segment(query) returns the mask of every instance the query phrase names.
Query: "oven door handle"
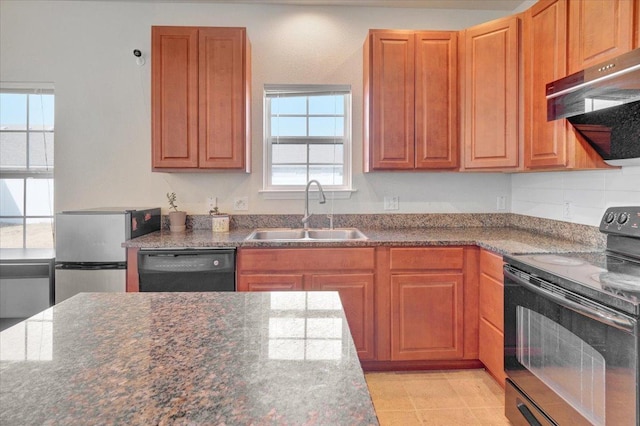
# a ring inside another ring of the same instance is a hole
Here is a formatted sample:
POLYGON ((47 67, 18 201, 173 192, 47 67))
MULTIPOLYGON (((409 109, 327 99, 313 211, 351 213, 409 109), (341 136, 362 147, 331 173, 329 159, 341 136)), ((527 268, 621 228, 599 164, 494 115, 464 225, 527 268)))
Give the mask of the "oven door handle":
POLYGON ((505 265, 504 272, 505 276, 518 284, 535 293, 553 301, 562 306, 600 322, 627 332, 632 333, 635 328, 635 321, 629 318, 611 311, 607 311, 584 305, 557 294, 534 285, 511 272, 508 265, 505 265))

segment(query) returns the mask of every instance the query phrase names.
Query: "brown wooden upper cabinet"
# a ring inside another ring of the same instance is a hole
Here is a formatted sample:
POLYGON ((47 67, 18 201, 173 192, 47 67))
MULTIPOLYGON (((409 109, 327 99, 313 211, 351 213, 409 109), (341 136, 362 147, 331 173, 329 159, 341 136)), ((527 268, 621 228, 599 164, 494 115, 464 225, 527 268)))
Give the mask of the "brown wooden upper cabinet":
POLYGON ((464 69, 461 83, 464 87, 463 94, 464 163, 463 168, 467 170, 503 170, 516 169, 519 164, 519 74, 519 30, 520 20, 518 16, 512 16, 479 25, 465 30, 461 53, 464 69))
POLYGON ((638 0, 569 0, 569 74, 579 71, 585 68, 607 60, 629 51, 634 47, 634 10, 638 8, 638 0))
POLYGON ((385 30, 370 30, 364 45, 364 172, 378 170, 453 169, 458 167, 457 97, 457 32, 440 32, 385 30))
POLYGON ((250 170, 250 45, 245 28, 153 26, 152 31, 152 170, 157 171, 194 171, 207 169, 250 170))
MULTIPOLYGON (((524 18, 525 92, 524 123, 525 127, 524 150, 524 165, 527 170, 549 170, 609 168, 602 159, 575 131, 566 119, 547 121, 546 84, 568 75, 568 39, 578 36, 569 31, 570 3, 592 3, 592 2, 560 0, 541 0, 526 12, 524 18)), ((601 2, 594 0, 593 5, 601 2)), ((573 9, 581 9, 574 5, 573 9)))

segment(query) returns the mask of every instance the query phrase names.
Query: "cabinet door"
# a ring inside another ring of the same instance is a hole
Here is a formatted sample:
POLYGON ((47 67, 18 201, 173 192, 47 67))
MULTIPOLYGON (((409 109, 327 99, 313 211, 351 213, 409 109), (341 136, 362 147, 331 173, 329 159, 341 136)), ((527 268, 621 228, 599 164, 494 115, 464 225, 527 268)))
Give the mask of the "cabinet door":
POLYGON ((395 274, 391 276, 391 360, 400 360, 463 359, 463 274, 395 274))
POLYGON ((241 274, 238 276, 237 289, 239 291, 303 291, 303 274, 241 274))
POLYGON ((401 31, 372 31, 365 45, 365 92, 365 115, 365 136, 365 171, 391 169, 413 169, 415 152, 414 147, 414 84, 415 38, 413 32, 401 31))
POLYGON ((457 33, 451 32, 417 32, 416 37, 415 76, 415 169, 437 169, 454 168, 458 166, 457 95, 458 78, 457 73, 457 33))
POLYGON ((245 152, 245 140, 246 104, 245 93, 246 67, 246 32, 244 28, 200 28, 199 35, 199 168, 238 169, 244 168, 245 152))
POLYGON ((159 27, 153 26, 152 32, 152 166, 154 170, 166 168, 196 168, 198 164, 198 29, 194 27, 159 27))
POLYGON ((465 69, 464 78, 465 91, 464 96, 464 168, 469 169, 504 169, 518 167, 518 150, 519 138, 518 131, 519 97, 518 93, 519 73, 519 17, 509 17, 473 27, 465 31, 464 56, 465 69))
POLYGON ((331 275, 320 274, 311 276, 311 290, 338 291, 341 299, 350 330, 360 360, 369 360, 374 359, 374 274, 341 274, 331 275))
POLYGON ((504 388, 506 375, 504 369, 504 333, 500 331, 489 322, 481 317, 479 327, 479 359, 485 366, 492 376, 495 377, 499 384, 504 388))
POLYGON ((569 73, 577 72, 585 68, 615 57, 632 49, 634 35, 633 31, 634 7, 635 0, 570 0, 569 5, 569 73))
POLYGON ((566 120, 547 121, 546 84, 566 75, 567 2, 563 0, 541 0, 528 10, 525 19, 525 116, 524 162, 526 168, 566 167, 567 163, 567 143, 566 120))
POLYGON ((482 250, 480 254, 480 278, 479 301, 480 312, 479 325, 479 359, 503 387, 505 386, 504 357, 504 294, 503 261, 502 257, 486 250, 482 250))

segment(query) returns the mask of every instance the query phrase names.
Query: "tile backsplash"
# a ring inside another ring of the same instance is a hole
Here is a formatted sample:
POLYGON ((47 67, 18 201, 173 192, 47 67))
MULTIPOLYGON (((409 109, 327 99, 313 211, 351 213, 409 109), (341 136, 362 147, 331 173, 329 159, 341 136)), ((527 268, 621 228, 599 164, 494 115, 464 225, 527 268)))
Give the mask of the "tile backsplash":
POLYGON ((511 188, 511 213, 594 226, 598 226, 605 209, 612 206, 640 205, 640 166, 611 170, 564 172, 527 173, 512 175, 511 188))

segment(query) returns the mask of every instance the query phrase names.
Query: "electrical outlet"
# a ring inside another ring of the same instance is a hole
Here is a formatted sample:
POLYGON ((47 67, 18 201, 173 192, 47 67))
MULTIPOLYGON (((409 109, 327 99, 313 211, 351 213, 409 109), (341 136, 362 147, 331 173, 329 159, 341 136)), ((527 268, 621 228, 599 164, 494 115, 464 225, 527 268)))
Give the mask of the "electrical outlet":
POLYGON ((384 199, 384 210, 398 210, 399 208, 399 198, 398 196, 394 196, 390 197, 385 196, 384 199))
POLYGON ((209 196, 206 199, 206 206, 207 212, 212 211, 216 206, 217 208, 217 197, 209 196))
POLYGON ((572 203, 567 201, 568 202, 564 202, 563 207, 563 217, 567 219, 571 219, 572 218, 572 214, 573 208, 572 203))
POLYGON ((497 196, 497 203, 496 208, 498 211, 502 211, 506 210, 506 196, 497 196))
POLYGON ((247 195, 242 197, 240 197, 234 198, 233 209, 233 210, 238 211, 247 211, 249 208, 249 203, 247 195))

